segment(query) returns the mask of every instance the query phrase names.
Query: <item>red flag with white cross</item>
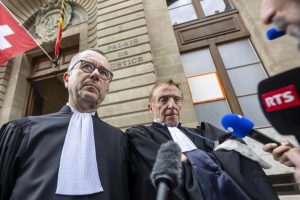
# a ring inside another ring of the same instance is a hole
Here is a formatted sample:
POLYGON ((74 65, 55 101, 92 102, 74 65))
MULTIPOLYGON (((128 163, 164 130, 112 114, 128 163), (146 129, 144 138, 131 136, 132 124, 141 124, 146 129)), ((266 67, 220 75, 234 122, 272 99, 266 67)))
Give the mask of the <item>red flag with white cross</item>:
POLYGON ((10 13, 3 4, 4 3, 0 2, 0 65, 4 63, 9 59, 13 57, 37 46, 37 44, 33 38, 31 36, 22 26, 10 13))

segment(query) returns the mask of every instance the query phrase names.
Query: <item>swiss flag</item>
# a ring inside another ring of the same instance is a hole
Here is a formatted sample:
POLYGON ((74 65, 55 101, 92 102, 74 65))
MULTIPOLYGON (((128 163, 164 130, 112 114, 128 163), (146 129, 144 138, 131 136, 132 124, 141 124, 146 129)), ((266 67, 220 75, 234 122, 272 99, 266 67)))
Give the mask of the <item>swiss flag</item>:
POLYGON ((4 3, 0 2, 0 65, 4 63, 9 59, 13 57, 37 46, 36 42, 33 39, 12 15, 8 12, 6 8, 3 4, 4 3))

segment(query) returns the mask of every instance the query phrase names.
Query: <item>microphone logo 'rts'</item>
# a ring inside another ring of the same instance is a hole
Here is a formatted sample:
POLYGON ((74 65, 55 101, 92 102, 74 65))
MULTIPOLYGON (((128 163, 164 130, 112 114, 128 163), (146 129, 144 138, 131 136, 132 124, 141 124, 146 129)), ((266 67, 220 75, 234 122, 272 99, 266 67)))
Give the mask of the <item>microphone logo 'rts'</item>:
POLYGON ((261 95, 262 101, 267 112, 271 112, 275 111, 292 107, 299 106, 300 104, 299 95, 298 97, 297 91, 295 85, 288 85, 290 86, 283 87, 266 93, 261 95))

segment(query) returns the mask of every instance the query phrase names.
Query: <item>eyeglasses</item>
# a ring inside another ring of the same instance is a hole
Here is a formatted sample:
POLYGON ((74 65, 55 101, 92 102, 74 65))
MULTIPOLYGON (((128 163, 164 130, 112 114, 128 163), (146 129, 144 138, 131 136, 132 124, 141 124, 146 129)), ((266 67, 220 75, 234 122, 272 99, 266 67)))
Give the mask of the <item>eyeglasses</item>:
POLYGON ((97 68, 101 79, 104 80, 108 81, 107 80, 111 81, 113 77, 113 73, 108 70, 105 68, 101 66, 99 67, 98 68, 95 64, 85 60, 79 60, 71 67, 69 71, 73 70, 76 65, 80 62, 81 62, 81 64, 79 68, 83 70, 86 73, 91 73, 97 68))

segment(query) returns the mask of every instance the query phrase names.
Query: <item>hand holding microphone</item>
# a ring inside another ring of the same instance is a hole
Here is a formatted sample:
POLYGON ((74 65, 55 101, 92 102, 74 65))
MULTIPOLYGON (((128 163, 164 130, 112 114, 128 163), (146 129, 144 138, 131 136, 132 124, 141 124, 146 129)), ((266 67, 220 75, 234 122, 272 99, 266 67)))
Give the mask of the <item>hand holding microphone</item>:
POLYGON ((275 160, 289 167, 293 167, 295 166, 293 161, 290 160, 288 156, 288 152, 292 149, 297 149, 288 141, 282 141, 280 146, 277 145, 272 143, 264 145, 263 148, 264 151, 269 153, 272 154, 274 160, 275 160))
POLYGON ((287 166, 292 167, 294 166, 294 164, 288 157, 286 153, 295 147, 288 141, 284 141, 281 143, 262 133, 257 130, 253 129, 254 125, 254 123, 246 118, 242 116, 234 114, 228 114, 223 117, 221 122, 224 128, 230 132, 235 136, 241 138, 247 136, 263 144, 264 144, 263 150, 269 153, 271 153, 274 159, 275 160, 287 166))

